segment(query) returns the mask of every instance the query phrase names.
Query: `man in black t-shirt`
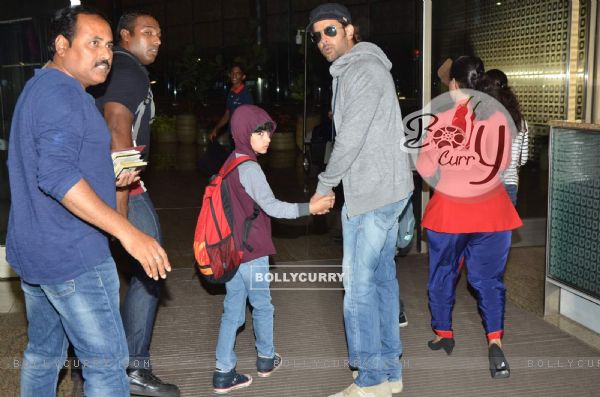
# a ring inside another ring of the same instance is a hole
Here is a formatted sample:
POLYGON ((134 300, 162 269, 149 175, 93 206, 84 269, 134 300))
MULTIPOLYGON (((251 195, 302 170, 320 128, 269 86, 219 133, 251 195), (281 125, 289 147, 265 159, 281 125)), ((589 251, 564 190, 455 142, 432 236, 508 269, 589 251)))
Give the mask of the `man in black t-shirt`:
MULTIPOLYGON (((97 105, 104 117, 111 132, 113 150, 139 145, 145 145, 144 158, 148 159, 150 140, 150 123, 154 115, 154 106, 148 73, 145 66, 155 61, 161 42, 161 31, 158 21, 149 14, 141 12, 132 12, 123 15, 120 19, 115 36, 119 38, 119 46, 114 48, 112 69, 106 83, 94 90, 97 105)), ((130 355, 128 373, 131 393, 135 395, 160 396, 170 397, 179 395, 178 386, 164 383, 152 373, 149 354, 150 343, 162 281, 155 281, 145 275, 139 263, 129 256, 128 261, 132 270, 132 278, 121 309, 124 327, 130 355)), ((137 227, 161 242, 161 232, 158 217, 142 180, 138 183, 117 191, 117 210, 126 217, 137 227)))

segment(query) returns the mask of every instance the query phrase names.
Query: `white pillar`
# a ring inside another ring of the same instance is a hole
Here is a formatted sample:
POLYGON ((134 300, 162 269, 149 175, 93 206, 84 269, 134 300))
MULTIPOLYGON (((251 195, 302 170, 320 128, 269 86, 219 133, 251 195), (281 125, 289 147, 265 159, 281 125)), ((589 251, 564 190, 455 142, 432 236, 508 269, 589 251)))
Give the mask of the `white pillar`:
MULTIPOLYGON (((432 40, 432 0, 423 0, 423 16, 422 47, 422 107, 424 108, 431 100, 431 85, 432 51, 431 38, 432 40)), ((421 194, 421 218, 422 220, 429 199, 430 191, 429 187, 425 181, 423 181, 423 188, 421 192, 414 192, 417 194, 421 194)), ((425 235, 424 232, 421 236, 422 243, 421 246, 421 252, 427 252, 427 245, 425 241, 423 241, 425 235)))

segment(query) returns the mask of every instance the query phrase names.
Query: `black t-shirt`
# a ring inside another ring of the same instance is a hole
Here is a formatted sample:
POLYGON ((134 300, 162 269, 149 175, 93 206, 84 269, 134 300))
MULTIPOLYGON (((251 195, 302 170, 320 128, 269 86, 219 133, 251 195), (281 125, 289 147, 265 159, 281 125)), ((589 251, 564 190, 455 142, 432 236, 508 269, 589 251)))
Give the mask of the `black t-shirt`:
POLYGON ((153 101, 147 69, 139 62, 135 56, 123 48, 115 46, 111 71, 107 79, 103 84, 93 87, 89 91, 96 99, 96 105, 103 115, 104 104, 108 102, 117 102, 128 108, 134 116, 133 123, 139 122, 139 128, 134 144, 139 145, 147 145, 142 157, 147 160, 149 155, 150 133, 150 123, 153 116, 153 101), (139 114, 143 111, 142 119, 138 120, 139 114))

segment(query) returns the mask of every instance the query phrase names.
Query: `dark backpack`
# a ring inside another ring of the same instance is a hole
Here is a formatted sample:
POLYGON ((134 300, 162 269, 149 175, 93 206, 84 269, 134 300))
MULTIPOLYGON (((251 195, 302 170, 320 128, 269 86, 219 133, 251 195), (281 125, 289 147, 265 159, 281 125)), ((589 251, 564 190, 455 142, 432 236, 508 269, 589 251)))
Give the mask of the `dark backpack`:
POLYGON ((193 246, 197 267, 202 276, 211 283, 225 283, 233 278, 241 262, 244 247, 247 251, 252 251, 252 247, 248 246, 246 243, 252 222, 259 215, 259 207, 254 202, 254 213, 245 220, 242 241, 238 242, 234 236, 234 229, 235 225, 230 193, 224 179, 240 164, 247 161, 254 161, 250 158, 245 156, 233 159, 229 164, 223 165, 217 174, 212 177, 205 189, 201 208, 196 227, 193 246))
POLYGON ((399 227, 396 245, 397 251, 397 255, 402 256, 406 256, 410 251, 412 247, 415 234, 415 226, 416 220, 415 220, 412 202, 412 195, 399 217, 399 227))

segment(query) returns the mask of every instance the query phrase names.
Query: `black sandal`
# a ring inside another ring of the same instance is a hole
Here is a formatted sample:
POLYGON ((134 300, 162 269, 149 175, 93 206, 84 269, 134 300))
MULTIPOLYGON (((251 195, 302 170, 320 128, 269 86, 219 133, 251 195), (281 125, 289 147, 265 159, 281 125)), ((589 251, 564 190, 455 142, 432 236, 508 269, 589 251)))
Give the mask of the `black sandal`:
POLYGON ((489 349, 489 366, 492 378, 496 379, 507 378, 510 376, 510 370, 509 365, 506 359, 502 349, 496 343, 492 343, 489 349))
POLYGON ((441 338, 441 339, 436 342, 437 341, 432 340, 428 342, 428 347, 432 350, 436 351, 442 349, 449 355, 451 354, 455 345, 455 341, 454 338, 441 338))

